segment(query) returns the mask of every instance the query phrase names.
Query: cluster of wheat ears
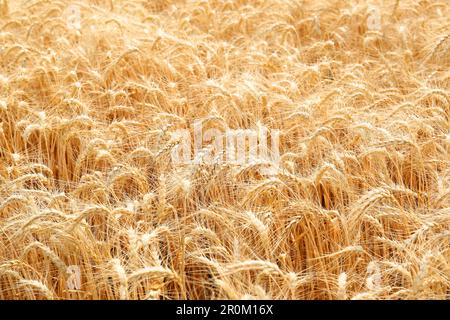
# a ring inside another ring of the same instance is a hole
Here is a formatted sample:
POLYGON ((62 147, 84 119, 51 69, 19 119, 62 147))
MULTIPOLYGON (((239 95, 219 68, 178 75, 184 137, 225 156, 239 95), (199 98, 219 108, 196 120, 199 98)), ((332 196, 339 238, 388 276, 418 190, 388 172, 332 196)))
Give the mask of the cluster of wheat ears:
POLYGON ((0 299, 446 299, 450 298, 450 6, 447 1, 405 0, 400 1, 286 0, 144 0, 22 1, 0 0, 0 299), (280 132, 280 167, 271 176, 260 173, 259 164, 175 164, 170 155, 177 142, 170 133, 180 129, 192 130, 193 121, 202 119, 204 128, 252 128, 259 124, 280 132), (67 270, 71 265, 80 268, 80 287, 68 287, 67 270), (371 5, 379 9, 379 28, 367 28, 371 5), (72 23, 74 5, 79 11, 79 23, 72 23))

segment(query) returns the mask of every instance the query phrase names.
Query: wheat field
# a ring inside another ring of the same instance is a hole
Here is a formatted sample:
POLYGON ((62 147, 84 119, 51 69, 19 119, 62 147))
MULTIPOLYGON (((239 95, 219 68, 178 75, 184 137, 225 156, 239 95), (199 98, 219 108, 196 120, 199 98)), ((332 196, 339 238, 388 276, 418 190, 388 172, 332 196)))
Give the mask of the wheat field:
POLYGON ((73 0, 0 0, 0 299, 450 299, 450 3, 446 1, 240 0, 73 0), (259 170, 264 164, 249 162, 244 165, 202 162, 181 165, 172 160, 173 151, 180 143, 172 133, 182 129, 191 132, 193 121, 201 120, 205 128, 250 129, 265 125, 271 134, 279 129, 279 166, 271 175, 259 170), (78 271, 77 285, 70 284, 73 269, 78 271))

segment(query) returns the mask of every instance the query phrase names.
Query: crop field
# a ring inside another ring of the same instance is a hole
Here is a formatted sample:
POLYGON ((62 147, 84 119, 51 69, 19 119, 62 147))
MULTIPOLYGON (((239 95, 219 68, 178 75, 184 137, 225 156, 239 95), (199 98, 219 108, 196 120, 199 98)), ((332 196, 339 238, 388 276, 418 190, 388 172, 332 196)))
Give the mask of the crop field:
POLYGON ((450 1, 390 0, 347 1, 339 0, 0 0, 0 299, 424 299, 450 299, 450 1))

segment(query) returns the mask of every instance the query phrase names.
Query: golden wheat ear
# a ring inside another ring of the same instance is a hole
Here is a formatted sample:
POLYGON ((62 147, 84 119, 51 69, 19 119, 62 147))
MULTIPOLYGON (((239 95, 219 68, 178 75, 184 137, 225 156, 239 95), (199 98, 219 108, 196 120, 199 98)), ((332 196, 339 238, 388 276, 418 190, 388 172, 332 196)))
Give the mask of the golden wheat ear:
POLYGON ((2 16, 4 17, 8 16, 9 12, 9 7, 8 0, 2 0, 1 5, 0 3, 1 7, 1 11, 0 11, 2 16))

